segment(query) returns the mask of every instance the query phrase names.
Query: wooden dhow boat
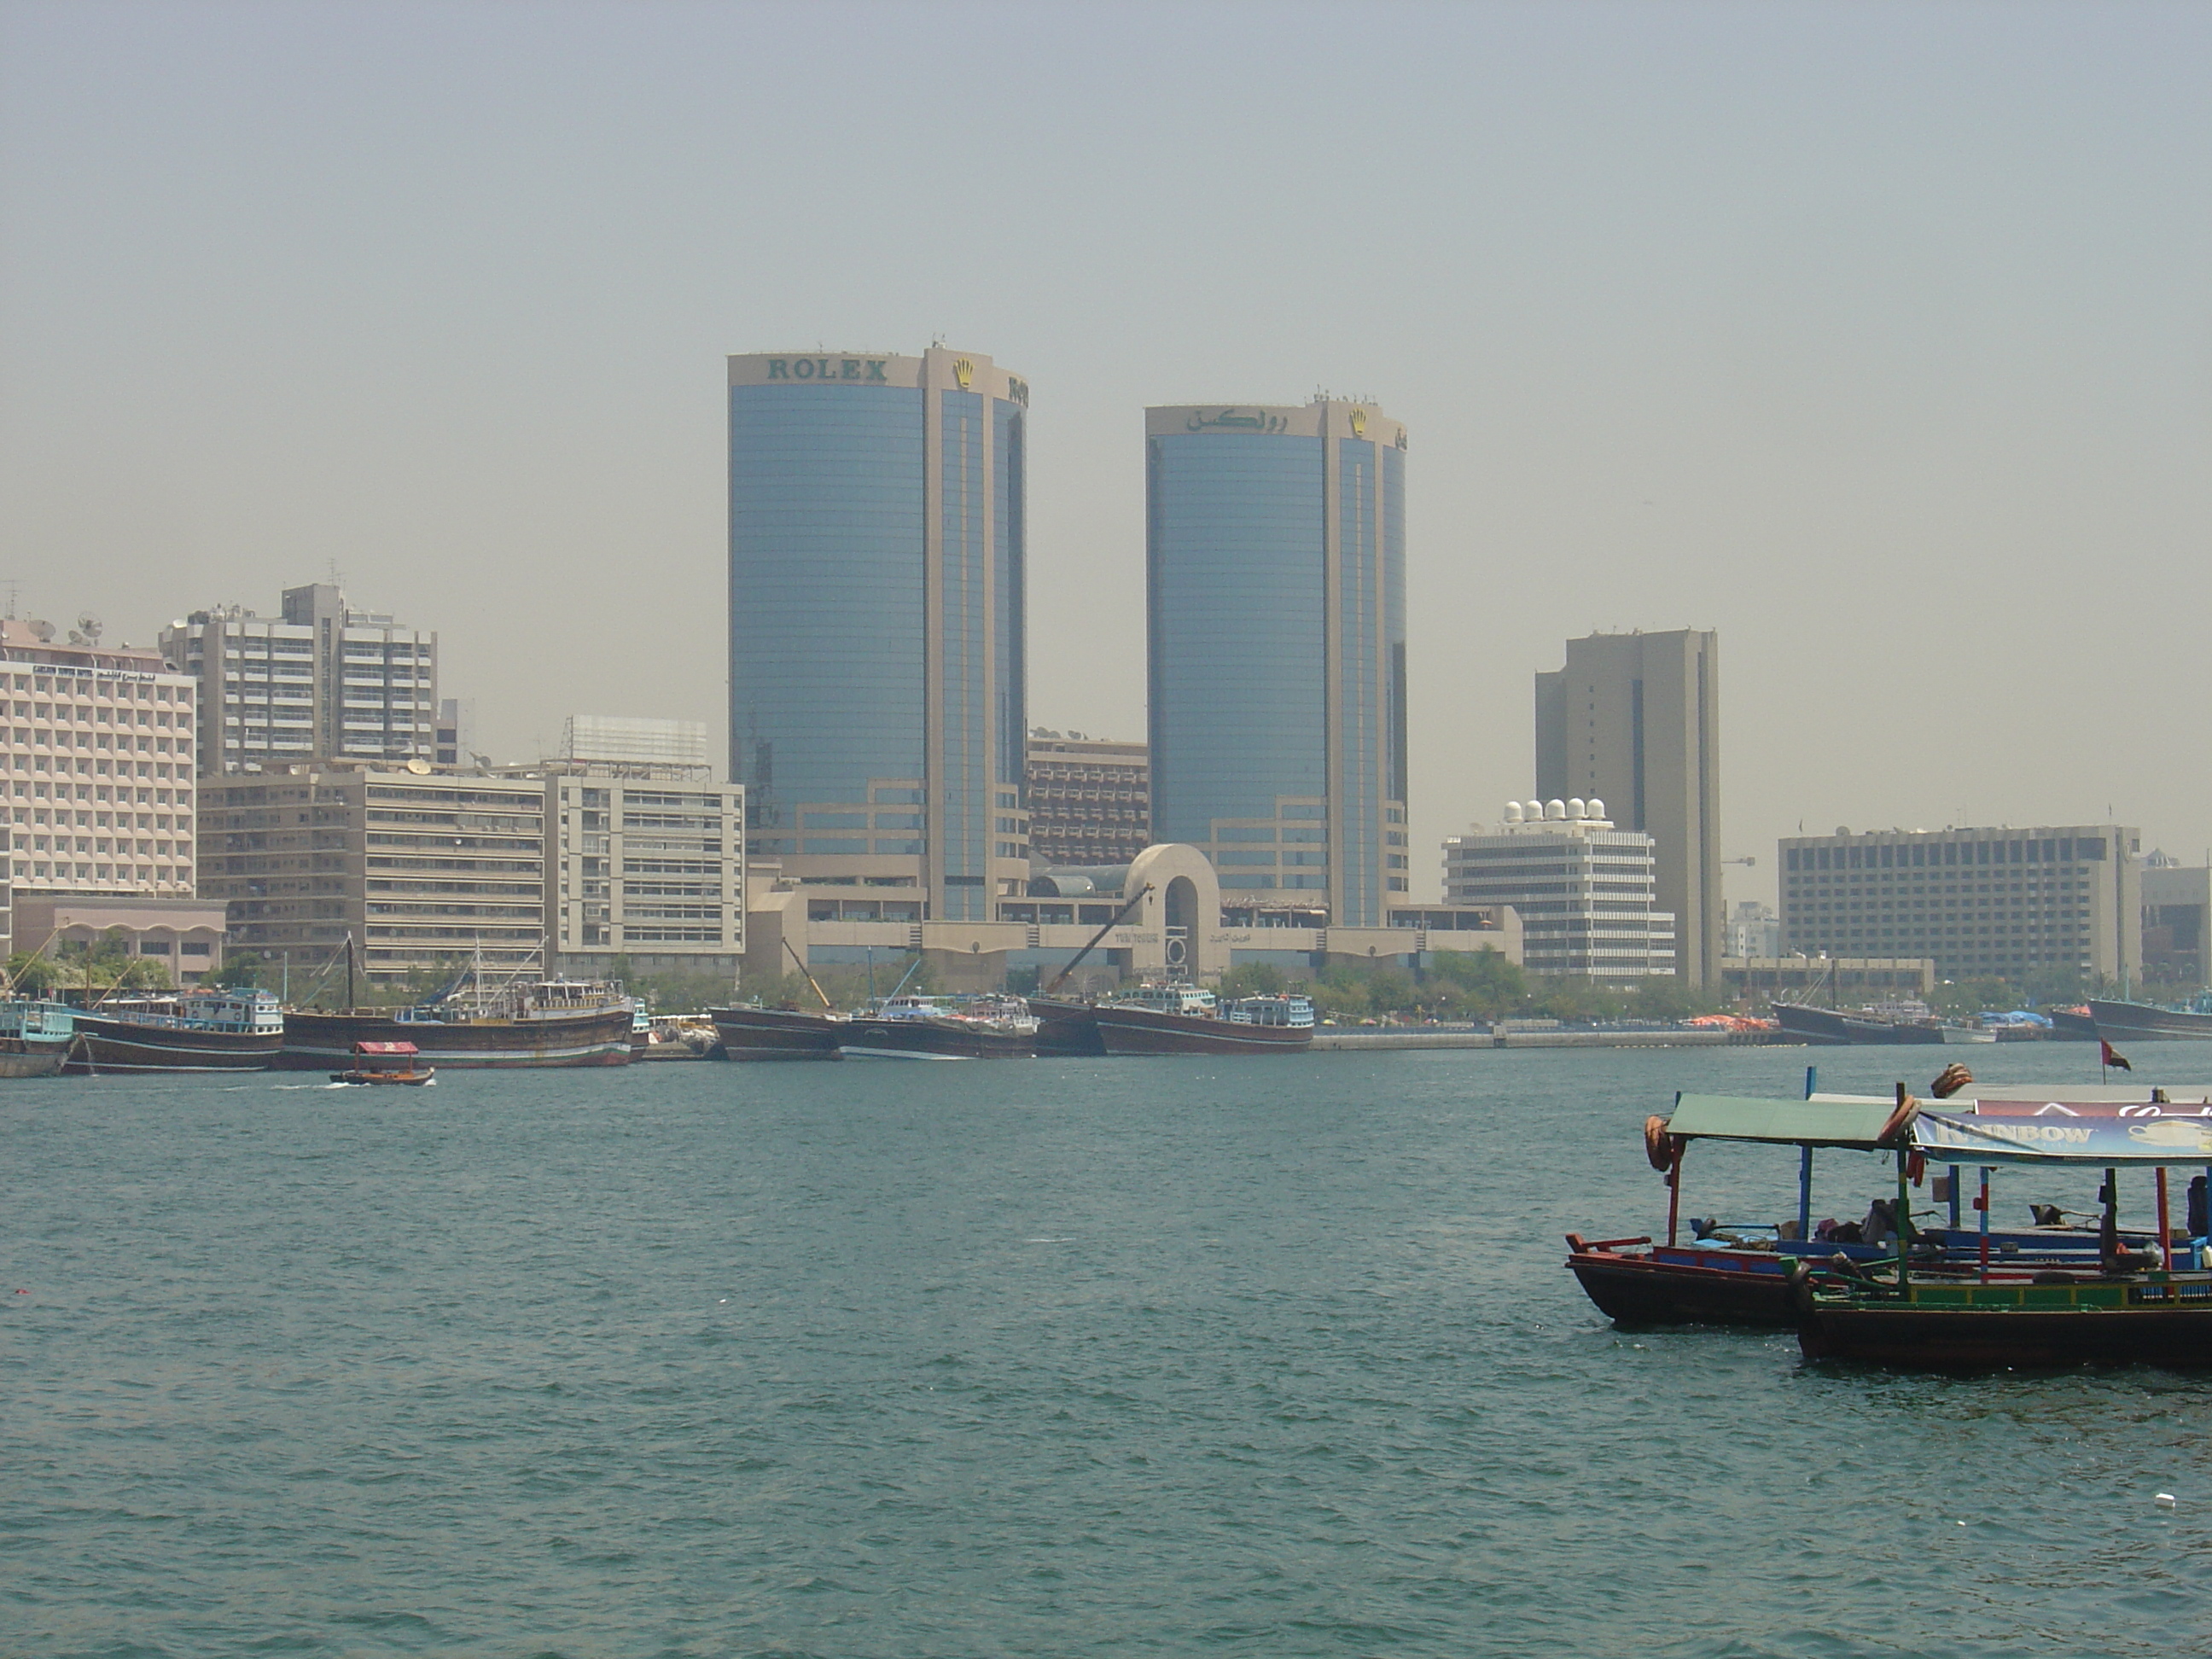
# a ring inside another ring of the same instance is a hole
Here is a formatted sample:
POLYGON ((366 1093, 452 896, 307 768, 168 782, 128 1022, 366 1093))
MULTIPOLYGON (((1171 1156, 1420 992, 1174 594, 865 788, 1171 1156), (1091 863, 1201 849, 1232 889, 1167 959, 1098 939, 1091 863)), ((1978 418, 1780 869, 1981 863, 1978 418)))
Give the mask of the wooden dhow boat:
POLYGON ((75 1011, 64 1004, 48 1000, 12 998, 0 1000, 0 1079, 58 1076, 75 1036, 75 1011))
POLYGON ((838 1046, 847 1057, 913 1060, 1026 1059, 1035 1057, 1037 1023, 1021 999, 1003 997, 957 998, 905 994, 884 998, 851 1017, 844 1024, 838 1046))
POLYGON ((265 990, 241 989, 103 995, 75 1011, 75 1036, 64 1070, 73 1075, 126 1074, 267 1070, 276 1064, 283 1042, 286 1018, 276 997, 265 990))
POLYGON ((568 1067, 622 1065, 629 1062, 635 1005, 618 986, 608 981, 514 977, 493 992, 483 989, 481 960, 465 969, 439 994, 410 1007, 391 1011, 354 1007, 355 951, 350 937, 345 952, 348 1006, 337 1012, 296 1008, 284 1012, 280 1069, 329 1071, 345 1067, 362 1042, 408 1042, 438 1066, 454 1069, 568 1067))
POLYGON ((1221 1002, 1212 991, 1186 984, 1140 987, 1097 1004, 1093 1014, 1103 1050, 1109 1055, 1209 1054, 1217 1055, 1300 1053, 1310 1048, 1315 1027, 1315 1009, 1310 999, 1297 994, 1261 995, 1221 1002))
POLYGON ((718 1035, 722 1057, 734 1060, 834 1060, 842 1058, 840 1043, 850 1017, 838 1012, 787 938, 783 946, 821 1004, 820 1011, 800 1009, 789 1004, 772 1008, 755 1004, 713 1008, 707 1011, 718 1035))

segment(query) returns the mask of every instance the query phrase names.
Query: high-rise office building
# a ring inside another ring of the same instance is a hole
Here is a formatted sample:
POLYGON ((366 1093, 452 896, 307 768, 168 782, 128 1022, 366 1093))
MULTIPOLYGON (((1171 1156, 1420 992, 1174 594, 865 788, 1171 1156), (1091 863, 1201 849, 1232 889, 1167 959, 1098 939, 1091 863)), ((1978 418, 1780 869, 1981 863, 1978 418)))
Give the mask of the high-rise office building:
POLYGON ((354 609, 335 583, 319 583, 283 590, 281 617, 269 619, 236 605, 197 611, 161 632, 159 643, 170 665, 200 681, 198 769, 204 775, 274 770, 314 760, 403 763, 437 758, 437 635, 398 623, 391 616, 354 609))
POLYGON ((1177 406, 1147 410, 1147 572, 1151 758, 1154 840, 1199 845, 1218 868, 1225 901, 1308 906, 1325 900, 1332 926, 1384 926, 1389 905, 1407 902, 1404 465, 1406 428, 1368 405, 1322 398, 1302 407, 1177 406))
POLYGON ((2029 981, 2140 983, 2144 903, 2139 832, 2130 826, 2104 825, 1894 831, 1787 838, 1779 842, 1783 948, 1808 955, 1928 957, 1944 977, 2000 976, 2021 984, 2029 981))
POLYGON ((1715 983, 1725 942, 1720 869, 1717 635, 1709 629, 1590 635, 1567 642, 1564 669, 1535 676, 1535 753, 1538 793, 1547 799, 1601 796, 1623 828, 1651 835, 1656 850, 1656 902, 1676 917, 1678 973, 1692 985, 1715 983))
POLYGON ((1026 891, 1028 847, 1022 795, 1025 737, 1024 616, 1026 383, 981 356, 933 348, 918 356, 759 354, 729 358, 731 774, 747 788, 750 848, 805 886, 906 890, 933 920, 992 920, 998 901, 1026 891))

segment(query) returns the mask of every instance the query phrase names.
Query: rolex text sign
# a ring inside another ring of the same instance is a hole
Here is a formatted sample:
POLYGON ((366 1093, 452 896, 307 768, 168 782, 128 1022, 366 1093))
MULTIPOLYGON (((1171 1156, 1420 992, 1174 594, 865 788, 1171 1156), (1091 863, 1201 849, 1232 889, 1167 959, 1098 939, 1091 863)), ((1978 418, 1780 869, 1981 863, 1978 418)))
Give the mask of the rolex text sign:
POLYGON ((840 380, 889 385, 885 371, 888 358, 825 357, 769 358, 767 377, 769 380, 840 380))

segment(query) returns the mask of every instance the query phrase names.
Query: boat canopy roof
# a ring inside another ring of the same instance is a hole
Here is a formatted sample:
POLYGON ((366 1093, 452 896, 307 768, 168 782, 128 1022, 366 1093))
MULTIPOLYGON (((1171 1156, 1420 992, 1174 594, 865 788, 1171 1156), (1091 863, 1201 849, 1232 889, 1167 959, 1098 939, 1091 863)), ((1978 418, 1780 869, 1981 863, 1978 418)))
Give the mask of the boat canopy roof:
POLYGON ((2121 1166, 2212 1166, 2212 1121, 2196 1116, 2074 1115, 1981 1116, 1923 1109, 1911 1122, 1911 1144, 1931 1161, 1976 1166, 2001 1164, 2121 1166))
POLYGON ((1857 1103, 1765 1099, 1680 1093, 1666 1126, 1668 1133, 1686 1139, 1716 1139, 1755 1142, 1875 1150, 1878 1136, 1894 1109, 1894 1102, 1857 1103))
POLYGON ((354 1046, 356 1054, 370 1056, 412 1056, 420 1053, 416 1044, 410 1042, 371 1041, 356 1042, 354 1046))

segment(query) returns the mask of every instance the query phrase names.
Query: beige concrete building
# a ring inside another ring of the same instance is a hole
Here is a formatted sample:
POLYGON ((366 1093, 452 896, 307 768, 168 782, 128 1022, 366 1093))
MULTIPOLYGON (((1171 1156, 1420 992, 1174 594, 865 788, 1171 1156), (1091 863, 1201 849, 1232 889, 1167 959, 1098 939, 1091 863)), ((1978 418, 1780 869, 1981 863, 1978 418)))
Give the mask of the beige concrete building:
POLYGON ((117 935, 128 953, 159 963, 179 984, 198 983, 223 965, 227 927, 225 905, 213 901, 158 896, 81 896, 51 892, 21 894, 14 905, 18 949, 49 952, 60 945, 94 945, 117 935))
POLYGON ((545 939, 544 780, 434 774, 420 761, 420 769, 310 769, 210 779, 201 793, 201 896, 226 903, 232 948, 288 963, 295 983, 355 940, 371 979, 393 981, 415 970, 438 969, 481 950, 487 970, 514 971, 541 960, 545 939))
POLYGON ((837 898, 756 875, 748 920, 746 980, 775 979, 789 970, 793 953, 802 962, 851 965, 873 959, 884 965, 921 950, 949 988, 990 988, 1015 975, 1048 981, 1134 897, 1142 902, 1107 933, 1070 983, 1072 988, 1094 992, 1126 981, 1182 977, 1207 983, 1242 963, 1265 963, 1304 978, 1332 963, 1390 962, 1411 967, 1431 951, 1498 950, 1516 964, 1522 960, 1521 923, 1510 909, 1401 907, 1372 927, 1331 927, 1319 911, 1301 921, 1224 896, 1212 866, 1198 848, 1158 843, 1121 869, 1051 872, 1033 880, 1030 897, 1005 902, 1000 920, 986 924, 887 918, 862 908, 882 901, 837 898))
POLYGON ((2147 856, 2141 870, 2143 971, 2147 981, 2166 986, 2202 988, 2212 981, 2208 976, 2208 939, 2212 937, 2212 866, 2185 866, 2159 853, 2147 856))
POLYGON ((1701 986, 1713 980, 1724 942, 1721 869, 1717 635, 1707 629, 1595 635, 1568 641, 1564 669, 1535 676, 1535 750, 1538 793, 1544 799, 1601 797, 1621 828, 1650 835, 1655 843, 1656 901, 1675 917, 1678 971, 1688 983, 1701 986))
POLYGON ((2018 983, 2048 974, 2134 986, 2141 980, 2142 910, 2139 833, 2130 827, 2102 825, 1880 831, 1784 839, 1779 844, 1784 949, 1808 955, 1930 957, 1942 978, 1999 975, 2018 983))
POLYGON ((355 609, 336 585, 325 583, 286 589, 280 617, 268 618, 236 605, 195 611, 161 633, 161 647, 169 663, 199 684, 198 770, 204 775, 252 773, 313 761, 402 764, 413 758, 432 763, 438 756, 437 635, 399 624, 391 616, 355 609))
POLYGON ((1025 775, 1030 853, 1032 866, 1106 866, 1127 864, 1152 843, 1148 750, 1143 743, 1115 742, 1036 729, 1028 736, 1025 775))
POLYGON ((744 946, 743 791, 736 786, 616 775, 581 763, 555 762, 493 774, 437 773, 429 769, 307 768, 208 781, 201 811, 202 896, 227 906, 232 946, 312 972, 354 938, 370 979, 386 982, 481 953, 487 969, 610 976, 621 957, 632 975, 687 972, 734 975, 744 946))
POLYGON ((1719 982, 1727 991, 1755 1006, 1775 1001, 1813 1001, 1820 1006, 1850 1007, 1905 998, 1929 999, 1934 994, 1937 981, 1936 963, 1929 958, 1767 957, 1729 957, 1722 958, 1719 982))
POLYGON ((53 626, 40 621, 0 620, 0 829, 4 829, 6 856, 0 863, 0 953, 38 946, 35 938, 10 938, 12 906, 36 896, 184 898, 194 892, 193 682, 168 670, 155 651, 100 643, 99 622, 87 615, 64 643, 57 643, 53 626))
POLYGON ((577 769, 555 772, 544 781, 548 835, 551 838, 547 882, 548 927, 559 969, 579 976, 612 977, 618 956, 632 975, 711 974, 734 979, 745 946, 744 799, 743 787, 679 776, 656 780, 616 775, 571 762, 577 769))

